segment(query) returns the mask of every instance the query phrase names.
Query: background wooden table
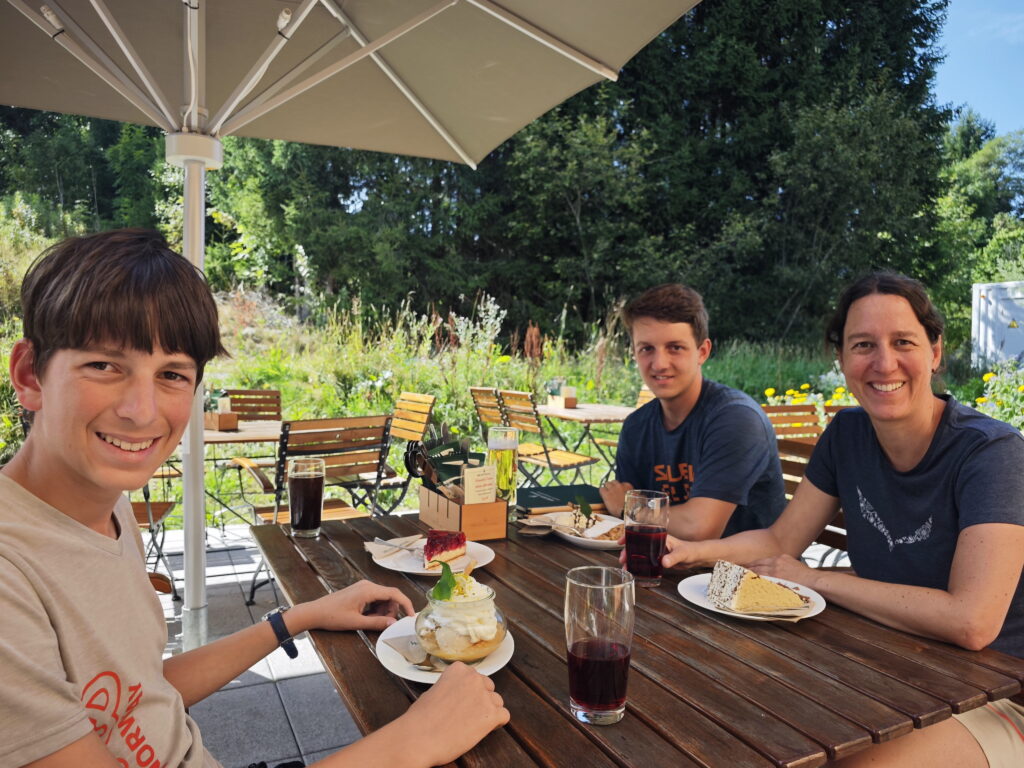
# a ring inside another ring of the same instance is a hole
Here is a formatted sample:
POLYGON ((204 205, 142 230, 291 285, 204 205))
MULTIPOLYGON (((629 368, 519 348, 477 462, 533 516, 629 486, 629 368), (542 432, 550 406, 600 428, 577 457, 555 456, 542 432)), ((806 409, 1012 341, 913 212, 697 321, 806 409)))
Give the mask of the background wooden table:
MULTIPOLYGON (((497 602, 508 618, 516 647, 510 664, 492 676, 512 715, 511 722, 457 761, 464 766, 816 766, 945 719, 952 715, 1019 692, 1024 678, 1024 661, 992 651, 970 652, 896 631, 831 605, 819 616, 795 624, 745 621, 709 612, 686 603, 675 590, 682 572, 673 572, 657 590, 639 589, 626 718, 616 726, 584 726, 570 716, 562 612, 566 569, 585 564, 614 564, 614 553, 579 549, 554 538, 520 537, 512 532, 508 540, 485 542, 495 550, 495 560, 473 574, 495 590, 497 602)), ((419 609, 434 578, 406 575, 378 567, 363 549, 364 540, 421 532, 415 516, 327 522, 319 540, 292 540, 282 526, 256 526, 254 534, 289 601, 304 602, 365 577, 403 590, 419 609)), ((366 734, 401 714, 425 687, 396 677, 374 660, 375 632, 311 632, 313 643, 360 729, 366 734)))

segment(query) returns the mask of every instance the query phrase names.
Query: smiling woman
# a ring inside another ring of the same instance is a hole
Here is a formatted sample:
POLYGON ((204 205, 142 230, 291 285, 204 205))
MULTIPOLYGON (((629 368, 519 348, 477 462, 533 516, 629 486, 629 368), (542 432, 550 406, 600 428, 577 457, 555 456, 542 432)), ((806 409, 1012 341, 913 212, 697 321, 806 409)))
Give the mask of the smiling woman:
MULTIPOLYGON (((760 574, 787 579, 817 591, 829 601, 891 626, 976 650, 989 647, 1024 658, 1024 477, 1024 439, 1018 431, 957 402, 952 396, 932 394, 931 379, 941 363, 943 322, 919 282, 894 273, 875 273, 859 280, 842 293, 827 332, 848 384, 862 406, 840 410, 815 445, 805 476, 780 519, 768 529, 743 533, 718 541, 686 542, 670 539, 666 564, 707 563, 722 559, 746 565, 760 574), (854 574, 810 569, 797 559, 842 507, 854 574)), ((1001 701, 840 762, 844 765, 955 764, 959 766, 1018 766, 1024 763, 1024 707, 1001 701)))

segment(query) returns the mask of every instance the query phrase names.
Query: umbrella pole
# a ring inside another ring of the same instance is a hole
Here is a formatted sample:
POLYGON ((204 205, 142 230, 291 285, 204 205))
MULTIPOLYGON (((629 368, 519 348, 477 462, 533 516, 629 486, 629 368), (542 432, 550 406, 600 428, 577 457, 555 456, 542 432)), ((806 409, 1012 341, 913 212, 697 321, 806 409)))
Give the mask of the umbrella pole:
MULTIPOLYGON (((182 650, 190 650, 204 644, 207 639, 207 602, 205 576, 206 553, 205 540, 203 409, 203 393, 201 388, 196 391, 192 405, 190 421, 182 441, 185 588, 182 615, 182 650)), ((183 251, 186 258, 201 270, 204 265, 205 217, 205 169, 221 167, 222 149, 219 139, 198 134, 172 134, 167 136, 167 161, 184 168, 183 204, 184 208, 183 251)))

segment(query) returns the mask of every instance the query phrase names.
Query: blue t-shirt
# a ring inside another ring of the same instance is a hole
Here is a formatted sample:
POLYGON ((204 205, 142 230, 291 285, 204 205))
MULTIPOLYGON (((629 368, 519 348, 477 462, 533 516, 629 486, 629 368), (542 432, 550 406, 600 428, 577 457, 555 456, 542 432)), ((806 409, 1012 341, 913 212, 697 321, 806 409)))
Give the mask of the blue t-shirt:
POLYGON ((660 402, 655 399, 640 408, 627 418, 621 431, 616 459, 618 481, 628 482, 638 489, 659 490, 668 493, 671 504, 679 504, 696 497, 712 498, 738 505, 724 529, 723 536, 746 530, 768 527, 779 517, 786 503, 776 440, 772 427, 762 409, 746 394, 721 384, 704 379, 697 403, 681 425, 670 431, 664 427, 660 402))
MULTIPOLYGON (((878 442, 869 418, 862 408, 847 408, 837 414, 818 442, 806 471, 806 478, 822 491, 839 499, 845 514, 850 561, 858 576, 879 581, 946 590, 959 532, 970 526, 985 523, 1024 524, 1024 438, 1015 428, 962 405, 949 396, 931 446, 916 467, 902 473, 892 466, 878 442)), ((991 647, 1024 658, 1024 581, 1019 581, 1000 635, 991 647)))

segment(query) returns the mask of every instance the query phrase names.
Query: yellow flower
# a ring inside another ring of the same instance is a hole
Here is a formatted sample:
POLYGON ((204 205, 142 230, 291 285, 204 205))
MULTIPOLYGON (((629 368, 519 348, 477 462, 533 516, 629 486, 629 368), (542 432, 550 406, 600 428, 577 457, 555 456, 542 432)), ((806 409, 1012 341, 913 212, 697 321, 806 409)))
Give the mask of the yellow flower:
POLYGON ((830 399, 831 400, 826 400, 825 403, 826 406, 830 406, 833 405, 833 401, 830 399))
POLYGON ((586 383, 585 388, 588 392, 594 389, 596 385, 593 379, 588 379, 586 383))
POLYGON ((792 404, 803 404, 807 400, 806 396, 800 396, 793 399, 792 404))
POLYGON ((511 360, 511 356, 507 355, 501 355, 501 356, 497 358, 497 363, 506 363, 510 361, 511 360))
POLYGON ((988 402, 988 398, 983 396, 981 397, 976 398, 976 403, 980 405, 988 402))
MULTIPOLYGON (((776 391, 775 389, 770 387, 764 390, 764 395, 767 397, 771 397, 775 395, 776 391)), ((1024 387, 1021 388, 1024 389, 1024 387)))
POLYGON ((845 393, 846 391, 845 387, 841 386, 835 388, 834 393, 836 395, 841 395, 845 393))
POLYGON ((805 383, 800 386, 801 391, 802 390, 808 390, 810 389, 810 385, 809 383, 805 383))
POLYGON ((790 396, 798 394, 796 390, 791 389, 787 389, 785 394, 790 396))
POLYGON ((1024 393, 1024 385, 1020 385, 1019 387, 1018 385, 1018 392, 1024 393))
POLYGON ((997 375, 993 372, 988 372, 984 374, 982 378, 983 382, 987 382, 996 376, 997 375))
POLYGON ((1002 400, 998 400, 998 398, 996 401, 996 405, 1001 407, 1004 404, 1002 400))

